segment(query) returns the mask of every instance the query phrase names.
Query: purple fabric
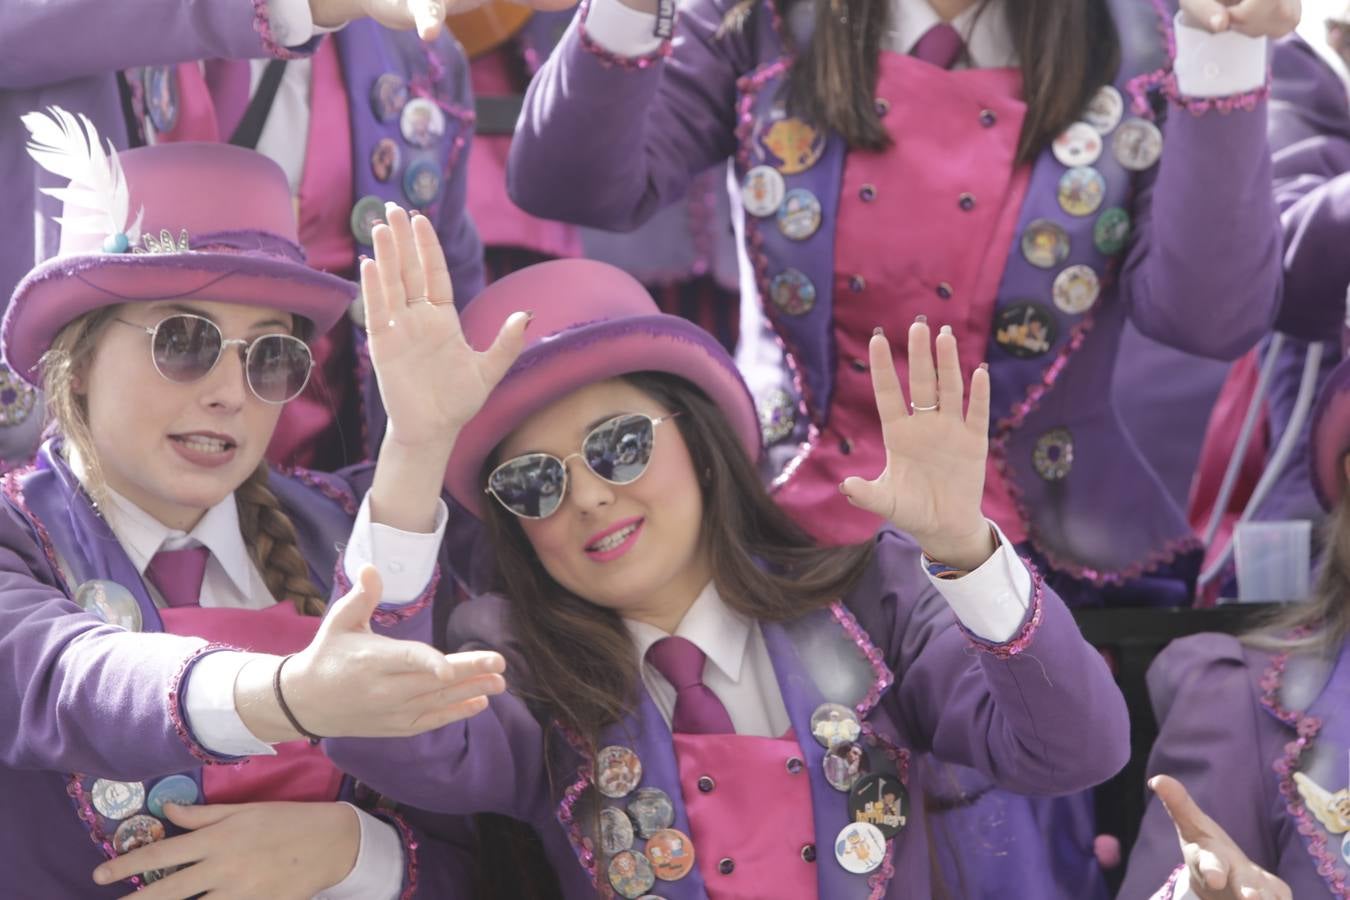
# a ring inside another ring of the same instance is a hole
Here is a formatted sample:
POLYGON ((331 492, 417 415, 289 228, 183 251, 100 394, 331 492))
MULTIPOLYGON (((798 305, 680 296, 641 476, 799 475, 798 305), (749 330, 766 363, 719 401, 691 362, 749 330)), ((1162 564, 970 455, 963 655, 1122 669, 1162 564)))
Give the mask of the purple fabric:
POLYGON ((648 648, 646 660, 675 687, 677 693, 672 718, 672 730, 677 733, 710 734, 727 734, 735 732, 728 711, 713 691, 704 684, 702 678, 707 655, 687 638, 672 636, 657 641, 648 648))
POLYGON ((146 577, 156 588, 170 607, 199 606, 203 579, 210 552, 204 547, 198 546, 172 550, 159 550, 151 560, 145 572, 146 577))
POLYGON ((964 42, 954 27, 946 22, 942 22, 928 29, 914 45, 910 55, 943 69, 950 69, 964 50, 964 42))

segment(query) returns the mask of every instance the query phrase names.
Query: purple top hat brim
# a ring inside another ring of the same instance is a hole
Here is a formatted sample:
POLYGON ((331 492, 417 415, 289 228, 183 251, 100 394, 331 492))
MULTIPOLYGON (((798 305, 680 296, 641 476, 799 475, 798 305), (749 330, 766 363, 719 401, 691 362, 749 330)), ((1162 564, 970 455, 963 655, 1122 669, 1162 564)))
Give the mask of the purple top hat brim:
POLYGON ((1310 443, 1312 450, 1311 481, 1316 496, 1325 508, 1332 509, 1340 501, 1344 480, 1341 473, 1343 457, 1350 449, 1350 359, 1346 359, 1334 368, 1323 385, 1312 413, 1310 428, 1310 443))
POLYGON ((38 363, 64 325, 93 310, 115 304, 192 298, 283 310, 313 322, 316 336, 324 333, 340 319, 359 292, 355 283, 314 269, 291 259, 248 253, 191 252, 172 254, 93 254, 53 258, 37 266, 17 285, 0 327, 0 345, 6 365, 26 382, 39 387, 38 363))
POLYGON ((486 496, 481 477, 485 463, 498 444, 530 416, 577 389, 614 377, 641 372, 657 372, 680 376, 701 389, 723 411, 752 461, 761 453, 761 433, 752 398, 732 359, 711 335, 694 324, 674 316, 659 314, 603 320, 569 329, 527 348, 493 391, 482 409, 459 433, 447 469, 445 484, 455 501, 481 520, 486 496))

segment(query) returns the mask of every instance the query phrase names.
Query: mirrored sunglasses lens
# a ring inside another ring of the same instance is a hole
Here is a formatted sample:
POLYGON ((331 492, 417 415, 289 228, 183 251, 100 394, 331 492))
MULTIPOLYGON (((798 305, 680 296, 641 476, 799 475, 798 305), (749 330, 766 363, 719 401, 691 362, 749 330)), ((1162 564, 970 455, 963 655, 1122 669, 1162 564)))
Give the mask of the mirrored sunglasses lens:
POLYGON ((489 488, 495 497, 509 510, 518 516, 530 518, 544 518, 555 512, 561 502, 565 487, 565 471, 557 459, 539 455, 521 457, 504 464, 493 472, 489 481, 489 488))
POLYGON ((310 373, 312 356, 309 347, 300 339, 287 335, 267 335, 260 338, 251 345, 248 355, 247 375, 250 386, 258 397, 268 402, 282 403, 293 399, 303 391, 310 373))
POLYGON ((596 475, 614 483, 625 484, 633 481, 642 475, 650 461, 653 443, 653 422, 645 416, 631 415, 616 418, 599 426, 587 436, 583 450, 587 464, 596 475))
POLYGON ((186 315, 170 316, 159 323, 154 334, 152 351, 157 368, 164 377, 174 382, 190 382, 200 379, 210 372, 219 356, 222 340, 221 332, 215 324, 204 318, 186 315))

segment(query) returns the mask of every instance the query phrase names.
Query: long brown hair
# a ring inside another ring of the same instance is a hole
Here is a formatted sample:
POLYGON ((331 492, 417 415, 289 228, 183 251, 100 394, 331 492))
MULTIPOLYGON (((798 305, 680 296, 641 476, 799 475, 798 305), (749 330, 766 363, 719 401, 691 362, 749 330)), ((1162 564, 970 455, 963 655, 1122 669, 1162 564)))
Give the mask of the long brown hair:
MULTIPOLYGON (((71 447, 77 449, 85 470, 85 487, 97 509, 106 505, 106 482, 89 426, 86 396, 77 389, 77 380, 90 362, 104 329, 116 316, 120 307, 110 305, 85 314, 64 326, 41 361, 42 385, 49 421, 65 440, 67 456, 71 447)), ((265 460, 235 492, 242 537, 269 590, 276 602, 291 601, 302 614, 321 615, 325 608, 325 599, 309 576, 308 564, 298 548, 296 530, 269 486, 270 470, 265 460)), ((303 337, 309 323, 297 317, 297 336, 303 337)))
MULTIPOLYGON (((1015 159, 1019 165, 1031 162, 1064 129, 1078 119, 1096 91, 1113 79, 1121 61, 1118 35, 1104 0, 1012 0, 1004 8, 1013 44, 1017 52, 1027 110, 1015 159)), ((770 0, 785 21, 793 3, 813 3, 815 25, 809 45, 795 48, 791 33, 785 35, 795 59, 789 74, 786 94, 787 110, 814 124, 838 132, 853 150, 882 150, 892 143, 875 107, 874 95, 878 74, 881 38, 887 29, 891 0, 770 0)), ((724 30, 737 30, 748 20, 754 0, 745 0, 732 7, 724 22, 724 30)), ((986 15, 988 0, 979 0, 977 16, 986 15)))

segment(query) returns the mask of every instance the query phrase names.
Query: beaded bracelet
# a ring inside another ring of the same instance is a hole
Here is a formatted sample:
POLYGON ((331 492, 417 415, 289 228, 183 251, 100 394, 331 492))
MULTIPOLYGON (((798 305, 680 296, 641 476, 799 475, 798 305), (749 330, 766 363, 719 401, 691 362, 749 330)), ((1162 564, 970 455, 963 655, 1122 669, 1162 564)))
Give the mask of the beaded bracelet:
POLYGON ((306 729, 300 724, 284 698, 281 686, 281 676, 283 667, 295 654, 285 655, 274 671, 273 683, 274 693, 279 706, 283 714, 291 726, 300 734, 307 739, 311 746, 317 745, 323 738, 306 729))

